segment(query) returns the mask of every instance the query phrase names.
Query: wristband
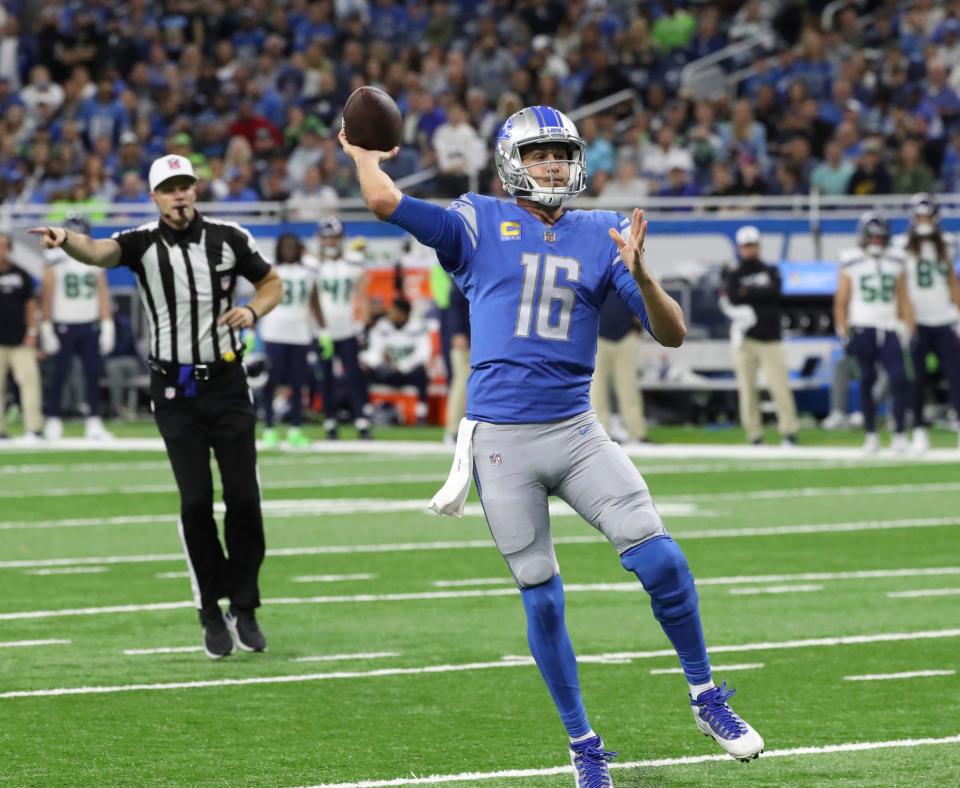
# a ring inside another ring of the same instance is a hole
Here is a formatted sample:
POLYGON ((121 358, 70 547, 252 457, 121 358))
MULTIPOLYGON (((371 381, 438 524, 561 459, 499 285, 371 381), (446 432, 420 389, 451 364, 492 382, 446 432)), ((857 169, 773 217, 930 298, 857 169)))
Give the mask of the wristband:
POLYGON ((244 305, 243 309, 244 307, 250 312, 253 317, 253 326, 258 322, 259 316, 252 306, 248 305, 244 305))

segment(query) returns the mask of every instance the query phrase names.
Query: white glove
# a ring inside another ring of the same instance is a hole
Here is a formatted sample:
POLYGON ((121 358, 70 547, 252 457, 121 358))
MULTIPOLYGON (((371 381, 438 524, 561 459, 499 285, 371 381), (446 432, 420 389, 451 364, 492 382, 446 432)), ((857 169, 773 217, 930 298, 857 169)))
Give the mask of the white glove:
POLYGON ((115 325, 114 321, 109 318, 100 321, 99 348, 101 356, 107 356, 112 352, 116 344, 115 325))
POLYGON ((49 321, 42 321, 40 328, 40 339, 41 349, 43 353, 49 356, 56 355, 60 350, 60 344, 53 324, 49 321))

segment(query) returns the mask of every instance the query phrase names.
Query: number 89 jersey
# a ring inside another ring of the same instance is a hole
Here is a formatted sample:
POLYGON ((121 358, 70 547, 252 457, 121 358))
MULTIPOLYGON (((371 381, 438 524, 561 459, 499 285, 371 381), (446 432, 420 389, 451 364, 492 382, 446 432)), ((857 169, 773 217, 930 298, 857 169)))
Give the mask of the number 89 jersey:
POLYGON ((904 259, 900 254, 887 250, 875 257, 858 248, 841 254, 841 273, 851 279, 851 298, 849 306, 849 326, 854 327, 870 327, 894 331, 899 324, 896 296, 897 282, 904 270, 904 259))
POLYGON ((936 243, 929 240, 921 240, 916 253, 908 248, 905 249, 906 263, 906 281, 918 324, 936 326, 953 324, 958 318, 958 310, 951 298, 949 267, 955 263, 955 248, 951 238, 945 238, 946 254, 943 258, 939 255, 936 243))
POLYGON ((455 212, 465 227, 466 239, 459 261, 438 256, 470 303, 471 359, 467 409, 469 418, 493 423, 535 423, 559 421, 589 410, 589 389, 595 363, 600 305, 609 289, 613 286, 650 331, 640 292, 608 234, 609 228, 626 229, 630 221, 611 211, 566 211, 554 225, 547 225, 516 203, 469 193, 456 200, 447 210, 455 212))
POLYGON ((51 305, 53 323, 81 324, 97 322, 100 318, 98 292, 97 287, 98 269, 75 260, 60 249, 54 249, 46 253, 46 258, 52 269, 54 282, 51 305))

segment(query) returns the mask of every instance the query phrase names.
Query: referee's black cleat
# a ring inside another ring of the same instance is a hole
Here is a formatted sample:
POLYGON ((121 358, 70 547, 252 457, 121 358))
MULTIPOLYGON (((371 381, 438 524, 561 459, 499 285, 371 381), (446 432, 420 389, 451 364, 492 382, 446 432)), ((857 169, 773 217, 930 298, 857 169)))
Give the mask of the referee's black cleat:
POLYGON ((266 640, 256 620, 254 611, 250 609, 237 608, 231 605, 225 617, 226 624, 235 639, 237 644, 242 650, 252 652, 262 652, 266 650, 267 646, 266 640))
POLYGON ((233 653, 235 649, 234 640, 218 605, 212 608, 199 611, 201 623, 203 628, 203 650, 210 659, 220 659, 233 653))

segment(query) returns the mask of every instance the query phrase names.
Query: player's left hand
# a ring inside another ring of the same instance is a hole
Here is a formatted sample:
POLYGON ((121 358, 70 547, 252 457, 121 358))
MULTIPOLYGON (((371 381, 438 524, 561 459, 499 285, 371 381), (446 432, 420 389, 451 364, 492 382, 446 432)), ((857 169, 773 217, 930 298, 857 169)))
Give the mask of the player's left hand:
POLYGON ((250 310, 243 306, 239 307, 235 307, 227 312, 219 318, 218 323, 219 326, 227 325, 231 328, 235 329, 246 328, 252 328, 255 323, 253 316, 250 310))
POLYGON ((636 276, 644 268, 644 244, 648 223, 644 218, 644 212, 639 209, 634 209, 631 218, 631 224, 629 234, 621 234, 616 228, 610 228, 608 232, 618 248, 625 264, 629 271, 636 276))

